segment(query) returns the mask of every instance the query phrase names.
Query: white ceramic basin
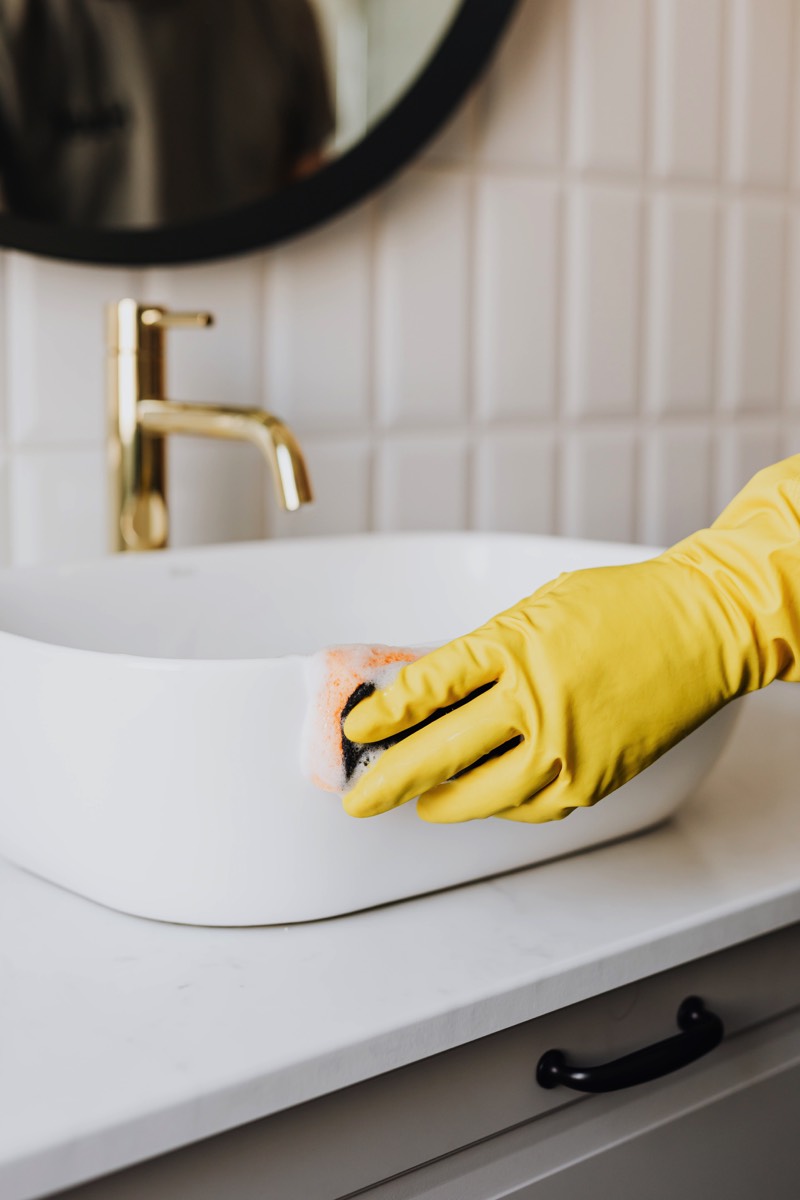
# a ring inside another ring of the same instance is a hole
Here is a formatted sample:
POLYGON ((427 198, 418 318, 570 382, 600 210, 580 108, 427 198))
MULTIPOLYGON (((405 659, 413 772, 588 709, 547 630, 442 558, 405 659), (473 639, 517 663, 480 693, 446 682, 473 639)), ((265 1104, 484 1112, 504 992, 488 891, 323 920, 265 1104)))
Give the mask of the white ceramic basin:
POLYGON ((721 712, 634 781, 593 809, 579 811, 560 823, 528 826, 495 820, 439 828, 421 822, 413 805, 361 822, 344 814, 337 796, 316 790, 301 770, 300 734, 307 707, 306 657, 329 643, 429 644, 463 633, 568 568, 634 561, 649 555, 642 547, 509 535, 435 534, 283 541, 104 559, 87 565, 4 571, 0 582, 0 854, 46 878, 119 910, 171 921, 213 925, 283 923, 333 916, 531 864, 634 832, 663 820, 692 792, 716 758, 732 727, 733 707, 721 712))

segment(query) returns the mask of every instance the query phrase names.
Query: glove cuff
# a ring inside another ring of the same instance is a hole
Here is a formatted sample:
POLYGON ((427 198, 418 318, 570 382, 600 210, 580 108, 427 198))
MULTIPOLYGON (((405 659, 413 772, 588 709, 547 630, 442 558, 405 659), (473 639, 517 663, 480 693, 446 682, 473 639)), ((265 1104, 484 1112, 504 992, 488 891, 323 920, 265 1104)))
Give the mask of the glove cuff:
POLYGON ((729 698, 763 687, 776 679, 800 681, 800 454, 759 472, 726 508, 714 524, 672 547, 663 558, 704 579, 709 617, 718 640, 729 698))

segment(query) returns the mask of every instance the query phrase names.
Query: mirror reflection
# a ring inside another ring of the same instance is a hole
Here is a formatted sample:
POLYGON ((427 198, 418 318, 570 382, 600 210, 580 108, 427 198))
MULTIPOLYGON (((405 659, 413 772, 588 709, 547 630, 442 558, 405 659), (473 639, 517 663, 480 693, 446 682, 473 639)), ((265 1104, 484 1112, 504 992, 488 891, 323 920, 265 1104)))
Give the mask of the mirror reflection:
POLYGON ((459 0, 0 0, 0 211, 53 224, 113 229, 159 227, 220 215, 268 197, 316 171, 359 141, 408 89, 433 54, 461 5, 459 0))

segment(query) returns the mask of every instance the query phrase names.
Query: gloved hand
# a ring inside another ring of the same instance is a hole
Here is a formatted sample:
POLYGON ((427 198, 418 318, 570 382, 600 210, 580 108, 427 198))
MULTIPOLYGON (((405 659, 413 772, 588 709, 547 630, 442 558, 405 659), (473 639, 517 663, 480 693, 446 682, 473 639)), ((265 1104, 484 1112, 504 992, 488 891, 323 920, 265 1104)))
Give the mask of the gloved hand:
POLYGON ((632 778, 731 699, 779 679, 800 681, 800 454, 757 474, 709 529, 694 534, 656 558, 639 564, 567 572, 480 628, 405 667, 389 687, 356 705, 344 724, 345 736, 360 743, 382 740, 412 728, 438 710, 491 687, 387 750, 343 801, 353 816, 374 816, 418 796, 417 814, 429 822, 456 822, 493 815, 534 823, 561 818, 580 806, 590 806, 632 778), (518 744, 454 779, 457 774, 516 738, 518 744))

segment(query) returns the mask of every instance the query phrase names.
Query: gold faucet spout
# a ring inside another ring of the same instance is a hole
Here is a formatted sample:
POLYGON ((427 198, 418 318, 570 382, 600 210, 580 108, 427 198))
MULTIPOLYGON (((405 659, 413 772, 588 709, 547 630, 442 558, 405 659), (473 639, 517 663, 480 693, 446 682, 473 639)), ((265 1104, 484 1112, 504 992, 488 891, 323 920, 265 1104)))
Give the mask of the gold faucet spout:
POLYGON ((272 469, 278 502, 285 511, 296 511, 304 504, 313 502, 313 494, 304 457, 296 438, 284 423, 272 415, 260 409, 187 403, 146 398, 139 401, 137 407, 138 424, 145 434, 161 436, 181 434, 250 442, 260 450, 272 469))

